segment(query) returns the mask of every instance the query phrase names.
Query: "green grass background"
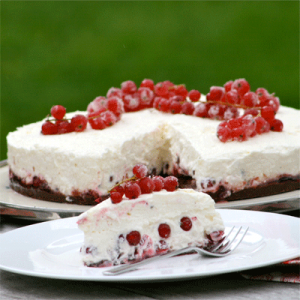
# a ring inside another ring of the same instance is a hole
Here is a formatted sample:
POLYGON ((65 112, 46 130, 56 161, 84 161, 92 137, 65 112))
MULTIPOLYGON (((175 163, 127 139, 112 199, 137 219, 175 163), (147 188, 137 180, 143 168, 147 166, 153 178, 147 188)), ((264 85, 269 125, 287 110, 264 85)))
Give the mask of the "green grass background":
POLYGON ((264 87, 279 96, 282 104, 299 108, 299 1, 131 1, 7 1, 1 1, 1 159, 6 159, 6 135, 17 127, 40 120, 47 115, 52 105, 59 104, 64 105, 68 111, 85 110, 89 102, 99 95, 105 95, 108 89, 113 86, 119 87, 121 82, 129 79, 139 83, 145 78, 150 78, 156 81, 170 80, 177 84, 185 83, 188 89, 198 89, 203 93, 207 93, 211 85, 222 85, 230 79, 245 78, 249 81, 251 88, 264 87))

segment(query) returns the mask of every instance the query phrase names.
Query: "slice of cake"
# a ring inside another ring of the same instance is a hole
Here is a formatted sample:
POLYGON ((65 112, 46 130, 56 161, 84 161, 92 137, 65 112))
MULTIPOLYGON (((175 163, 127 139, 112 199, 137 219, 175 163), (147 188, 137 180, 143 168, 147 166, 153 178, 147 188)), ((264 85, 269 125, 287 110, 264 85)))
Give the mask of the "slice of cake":
POLYGON ((139 261, 153 256, 189 246, 195 246, 202 247, 221 239, 224 231, 224 225, 219 213, 215 209, 215 204, 212 198, 206 194, 197 192, 191 189, 179 189, 170 193, 165 190, 141 195, 135 199, 129 199, 124 196, 121 202, 117 204, 112 203, 110 198, 95 206, 79 216, 78 226, 84 233, 84 244, 81 249, 84 265, 92 267, 103 267, 139 261))

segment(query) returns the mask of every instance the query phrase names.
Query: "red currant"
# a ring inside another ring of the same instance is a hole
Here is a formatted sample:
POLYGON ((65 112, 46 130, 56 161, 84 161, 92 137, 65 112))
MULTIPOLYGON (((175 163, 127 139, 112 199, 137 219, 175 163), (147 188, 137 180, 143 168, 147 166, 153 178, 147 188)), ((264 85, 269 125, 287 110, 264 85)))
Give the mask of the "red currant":
POLYGON ((161 191, 163 189, 164 185, 164 181, 163 177, 159 176, 154 176, 152 179, 155 187, 154 190, 155 191, 161 191))
POLYGON ((189 231, 192 227, 192 222, 190 218, 186 217, 182 217, 180 221, 180 227, 185 231, 189 231))
POLYGON ((168 84, 165 82, 161 82, 157 83, 154 87, 154 91, 156 95, 162 97, 167 98, 169 97, 169 93, 168 84))
POLYGON ((193 113, 194 116, 201 117, 208 117, 208 110, 209 106, 208 103, 199 103, 198 106, 197 104, 193 113))
POLYGON ((138 164, 133 167, 133 174, 138 178, 142 178, 146 176, 148 171, 147 166, 146 166, 142 164, 138 164))
POLYGON ((51 108, 51 114, 53 118, 54 116, 54 118, 59 120, 63 119, 66 113, 66 108, 60 105, 56 105, 51 108))
POLYGON ((283 125, 282 121, 278 119, 274 119, 270 124, 270 130, 278 132, 281 132, 283 129, 283 125))
POLYGON ((141 194, 141 190, 139 185, 136 183, 132 182, 128 182, 125 186, 125 196, 129 199, 134 199, 138 198, 141 194))
POLYGON ((217 86, 213 86, 211 87, 210 88, 210 93, 209 91, 210 96, 210 100, 216 101, 220 101, 221 99, 225 94, 225 89, 222 87, 217 86))
POLYGON ((246 109, 244 112, 244 116, 249 114, 255 117, 256 116, 260 113, 259 112, 258 110, 254 108, 249 108, 251 109, 246 109))
POLYGON ((250 91, 250 86, 248 82, 244 79, 236 79, 232 84, 231 89, 236 89, 240 97, 241 95, 241 97, 245 94, 250 91))
POLYGON ((121 85, 121 89, 124 94, 134 94, 137 90, 136 84, 133 81, 129 80, 128 81, 122 82, 121 85))
POLYGON ((132 231, 126 235, 126 239, 130 246, 134 246, 138 245, 141 239, 141 234, 137 231, 132 231))
POLYGON ((228 91, 225 95, 225 102, 232 104, 236 104, 240 102, 240 100, 237 90, 232 90, 228 91))
POLYGON ((256 128, 255 131, 259 134, 266 133, 264 132, 269 132, 270 130, 270 124, 262 117, 256 117, 255 120, 256 124, 256 128))
POLYGON ((140 87, 138 90, 138 92, 141 102, 142 105, 150 105, 152 101, 154 98, 154 94, 152 90, 150 88, 146 87, 140 87))
POLYGON ((178 95, 179 95, 185 98, 188 96, 188 92, 185 86, 186 85, 181 84, 179 86, 178 84, 175 88, 175 94, 178 95))
POLYGON ((182 107, 181 103, 175 100, 172 100, 170 104, 170 105, 169 109, 172 114, 177 114, 181 112, 182 108, 182 107))
POLYGON ((164 178, 164 188, 168 191, 170 192, 175 191, 178 185, 178 179, 176 177, 172 176, 167 176, 169 177, 164 178))
POLYGON ((217 129, 217 136, 221 142, 225 142, 229 140, 230 140, 231 136, 231 131, 228 127, 220 125, 223 124, 224 124, 227 122, 222 122, 224 123, 220 123, 217 129))
POLYGON ((261 115, 265 120, 269 122, 269 123, 273 121, 275 117, 275 112, 271 106, 265 106, 263 107, 262 107, 261 111, 261 115))
POLYGON ((182 104, 181 113, 187 115, 192 115, 195 109, 195 106, 190 102, 185 102, 182 104))
POLYGON ((138 183, 140 187, 142 195, 143 194, 148 194, 153 192, 155 188, 155 185, 152 179, 148 177, 143 177, 145 178, 140 179, 138 183))
POLYGON ((231 81, 233 80, 229 81, 224 84, 225 92, 229 92, 231 89, 233 81, 231 81))
POLYGON ((191 90, 188 94, 189 99, 193 102, 195 102, 199 101, 200 97, 201 97, 201 93, 197 90, 191 90))
POLYGON ((160 107, 160 103, 161 99, 164 99, 160 97, 155 97, 153 103, 153 108, 157 109, 158 111, 160 107))
POLYGON ((171 102, 170 100, 166 98, 162 98, 159 102, 159 105, 158 106, 160 111, 167 112, 169 112, 171 102))
POLYGON ((106 112, 102 112, 100 116, 104 123, 107 127, 110 126, 111 126, 117 122, 117 118, 116 118, 115 114, 110 111, 104 111, 106 112))
POLYGON ((140 105, 140 100, 138 96, 139 95, 132 94, 134 95, 128 94, 124 96, 123 99, 125 111, 132 111, 137 110, 140 105))
POLYGON ((100 129, 105 129, 107 127, 100 115, 102 114, 97 112, 93 112, 95 113, 89 113, 88 116, 88 121, 93 129, 102 130, 100 129))
POLYGON ((119 88, 118 88, 113 87, 109 89, 106 95, 107 98, 114 97, 122 98, 123 94, 122 90, 119 88))
POLYGON ((87 125, 87 118, 85 116, 81 115, 75 115, 71 120, 71 124, 73 128, 76 132, 81 132, 85 130, 87 125))
POLYGON ((257 105, 259 103, 257 95, 253 92, 247 92, 247 94, 246 92, 242 98, 241 103, 241 104, 248 107, 253 107, 257 105))
POLYGON ((146 87, 153 91, 154 89, 154 82, 150 79, 144 79, 141 84, 140 87, 146 87))
POLYGON ((104 111, 107 107, 107 99, 105 97, 101 96, 98 97, 97 97, 91 102, 90 102, 87 108, 88 113, 92 113, 102 111, 104 108, 104 111))
POLYGON ((123 195, 121 193, 112 191, 110 194, 110 196, 112 203, 116 204, 121 202, 122 200, 123 195))
POLYGON ((70 122, 67 120, 64 120, 57 122, 58 130, 58 134, 70 133, 70 132, 74 131, 74 129, 70 122))
POLYGON ((58 132, 58 128, 57 124, 55 124, 49 121, 47 121, 43 123, 42 126, 41 130, 42 134, 46 135, 50 135, 57 134, 58 132))
POLYGON ((123 111, 124 107, 123 108, 123 103, 121 99, 117 97, 111 97, 107 99, 107 109, 112 112, 116 115, 120 115, 123 111))
POLYGON ((159 236, 166 239, 170 236, 171 232, 171 229, 169 225, 165 223, 163 223, 159 225, 158 230, 159 236))

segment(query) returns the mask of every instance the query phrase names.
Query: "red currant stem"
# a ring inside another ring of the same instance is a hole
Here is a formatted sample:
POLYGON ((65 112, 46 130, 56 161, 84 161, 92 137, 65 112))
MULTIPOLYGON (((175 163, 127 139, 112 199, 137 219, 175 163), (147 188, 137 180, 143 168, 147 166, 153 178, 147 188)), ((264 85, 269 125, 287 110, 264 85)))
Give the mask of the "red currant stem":
MULTIPOLYGON (((46 120, 50 122, 58 120, 61 121, 71 121, 71 118, 65 118, 65 117, 62 119, 56 119, 54 118, 50 119, 50 115, 49 114, 46 116, 46 120)), ((87 120, 94 119, 100 116, 100 114, 95 116, 89 117, 88 116, 87 120)), ((107 109, 106 110, 107 112, 107 109)))
POLYGON ((108 191, 109 194, 115 187, 119 186, 124 183, 130 181, 134 181, 138 179, 135 175, 130 178, 123 179, 123 180, 115 185, 109 190, 108 191))
POLYGON ((222 105, 231 106, 238 108, 246 109, 253 108, 259 110, 263 109, 261 108, 263 107, 250 107, 240 104, 233 104, 226 102, 217 101, 211 100, 209 100, 203 103, 213 103, 222 105))

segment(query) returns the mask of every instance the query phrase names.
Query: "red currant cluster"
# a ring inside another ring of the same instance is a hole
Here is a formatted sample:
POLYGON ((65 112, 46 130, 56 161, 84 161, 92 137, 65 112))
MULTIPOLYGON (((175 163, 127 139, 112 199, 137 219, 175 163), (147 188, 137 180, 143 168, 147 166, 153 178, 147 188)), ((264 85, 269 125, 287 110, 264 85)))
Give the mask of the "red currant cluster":
POLYGON ((122 201, 124 193, 128 199, 134 199, 138 198, 142 194, 148 194, 154 191, 159 191, 165 189, 170 192, 175 191, 178 185, 178 179, 173 176, 169 176, 164 178, 160 176, 155 176, 151 177, 147 176, 148 170, 146 166, 142 164, 136 164, 133 169, 133 177, 124 179, 124 180, 110 190, 110 195, 112 203, 116 204, 122 201))
POLYGON ((217 135, 222 142, 232 140, 243 141, 258 134, 270 131, 282 131, 283 125, 280 120, 275 119, 275 115, 279 108, 280 102, 278 98, 271 94, 264 88, 259 88, 254 92, 250 91, 250 84, 244 79, 238 79, 226 82, 223 86, 212 86, 209 93, 206 96, 206 102, 200 102, 201 93, 197 90, 188 91, 183 84, 176 85, 170 81, 158 82, 156 85, 151 79, 144 79, 138 88, 134 81, 129 80, 122 83, 120 88, 113 87, 108 90, 106 97, 100 96, 91 101, 87 108, 87 117, 80 115, 76 115, 70 121, 64 118, 66 110, 63 106, 59 105, 52 106, 51 113, 55 120, 48 119, 42 126, 42 134, 58 134, 85 130, 88 121, 93 129, 103 129, 112 125, 119 121, 123 112, 131 112, 153 107, 160 111, 167 113, 193 115, 199 117, 228 121, 219 125, 217 135), (239 118, 241 110, 244 110, 244 115, 239 118), (253 118, 249 117, 251 114, 253 118))
POLYGON ((116 95, 111 94, 107 98, 102 96, 96 98, 91 102, 89 104, 87 108, 88 116, 88 120, 90 124, 93 129, 104 129, 107 127, 111 126, 121 119, 121 115, 124 111, 123 101, 116 95))
POLYGON ((42 125, 42 129, 41 130, 42 134, 46 135, 59 134, 67 133, 75 131, 78 132, 84 131, 87 125, 87 119, 84 115, 78 114, 74 116, 71 120, 66 119, 65 116, 66 112, 66 108, 60 105, 56 105, 51 108, 51 116, 55 119, 50 121, 49 117, 42 125))
POLYGON ((234 118, 223 118, 228 121, 225 121, 219 124, 217 131, 217 135, 220 141, 224 142, 232 140, 237 141, 244 141, 259 134, 269 132, 270 130, 279 132, 283 130, 283 122, 275 118, 275 117, 280 105, 279 99, 272 94, 269 94, 267 90, 263 88, 258 88, 255 92, 251 92, 249 83, 244 79, 238 79, 236 80, 225 83, 224 87, 211 87, 210 92, 206 95, 208 105, 220 105, 218 106, 230 105, 236 108, 241 108, 244 110, 244 114, 240 118, 238 115, 234 118))

